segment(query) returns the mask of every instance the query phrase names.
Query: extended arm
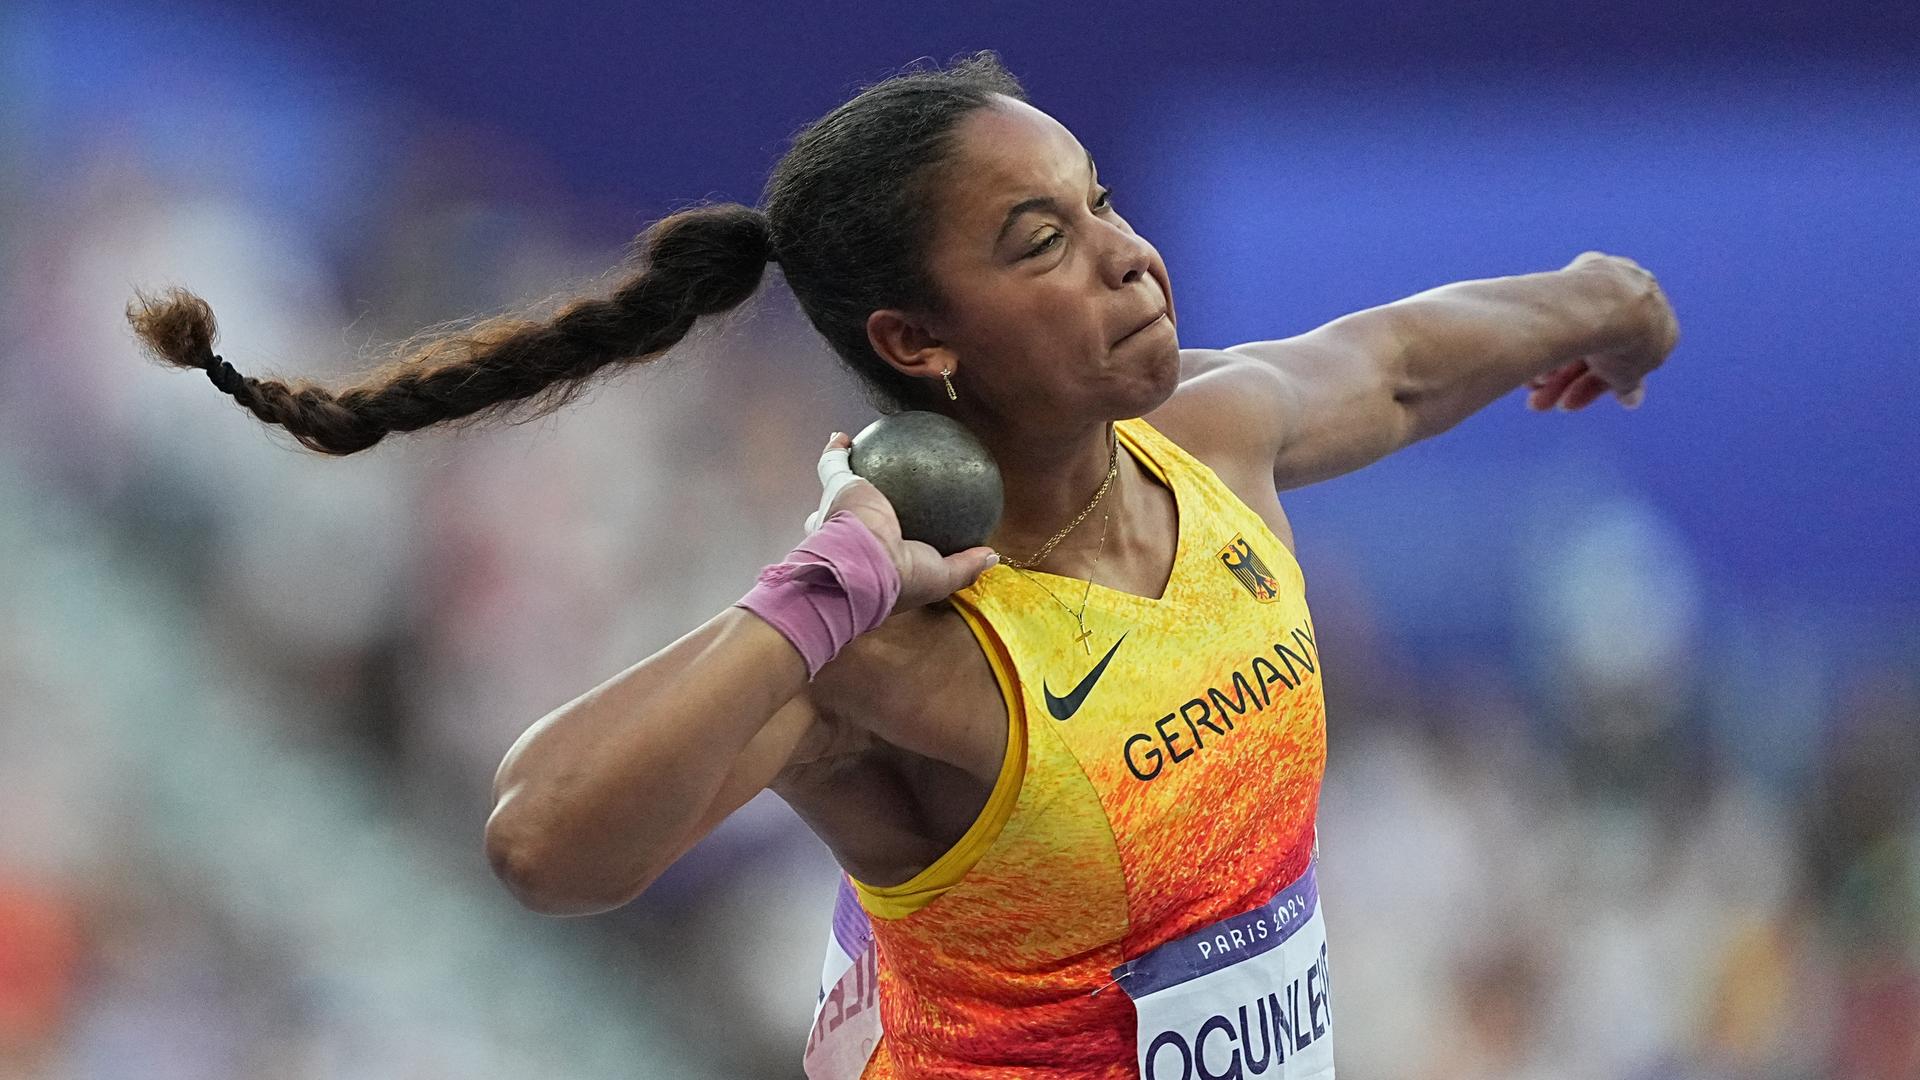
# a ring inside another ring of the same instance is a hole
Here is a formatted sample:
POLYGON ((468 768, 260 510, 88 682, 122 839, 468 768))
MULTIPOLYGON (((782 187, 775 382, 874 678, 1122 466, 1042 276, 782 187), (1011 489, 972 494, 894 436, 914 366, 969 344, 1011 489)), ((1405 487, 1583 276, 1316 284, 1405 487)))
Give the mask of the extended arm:
POLYGON ((1298 337, 1237 345, 1220 352, 1199 354, 1187 375, 1203 399, 1231 411, 1234 423, 1213 430, 1234 431, 1271 457, 1276 486, 1285 490, 1346 473, 1444 430, 1520 385, 1534 384, 1534 404, 1579 408, 1611 388, 1629 403, 1637 403, 1641 379, 1664 359, 1678 335, 1672 312, 1653 277, 1629 260, 1587 253, 1559 271, 1454 283, 1343 317, 1298 337))

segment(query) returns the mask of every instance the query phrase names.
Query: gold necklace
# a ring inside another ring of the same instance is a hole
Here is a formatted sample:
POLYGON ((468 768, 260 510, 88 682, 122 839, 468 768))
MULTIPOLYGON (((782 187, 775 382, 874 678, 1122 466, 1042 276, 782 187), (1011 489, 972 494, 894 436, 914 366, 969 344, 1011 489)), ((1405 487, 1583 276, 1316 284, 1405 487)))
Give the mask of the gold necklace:
POLYGON ((1095 561, 1089 571, 1081 606, 1077 613, 1070 608, 1048 587, 1026 569, 1015 566, 1021 575, 1043 590, 1058 605, 1075 617, 1079 632, 1072 640, 1076 643, 1080 643, 1089 656, 1091 649, 1088 643, 1091 633, 1085 626, 1084 615, 1088 605, 1093 578, 1100 564, 1103 555, 1110 517, 1109 513, 1103 513, 1102 530, 1095 561))
POLYGON ((1087 506, 1065 527, 1052 536, 1035 555, 1024 561, 1013 559, 1003 554, 1000 561, 1012 567, 1023 571, 1032 569, 1047 557, 1058 543, 1083 521, 1107 494, 1117 475, 1117 433, 1110 423, 1109 430, 1110 453, 1108 470, 1100 486, 1087 506))

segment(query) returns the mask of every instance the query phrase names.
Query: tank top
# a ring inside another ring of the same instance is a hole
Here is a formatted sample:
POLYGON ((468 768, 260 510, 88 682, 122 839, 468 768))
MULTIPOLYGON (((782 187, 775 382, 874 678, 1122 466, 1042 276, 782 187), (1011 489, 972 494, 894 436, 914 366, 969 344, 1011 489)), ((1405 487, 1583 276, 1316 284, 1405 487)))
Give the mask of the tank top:
POLYGON ((950 599, 984 650, 1009 706, 1008 754, 986 806, 961 842, 910 882, 880 888, 843 877, 804 1066, 811 1080, 884 1080, 899 1077, 1195 1078, 1233 1075, 1286 1080, 1332 1076, 1330 985, 1314 875, 1316 810, 1327 753, 1319 657, 1298 563, 1262 520, 1207 467, 1139 418, 1115 424, 1119 443, 1172 492, 1178 511, 1178 543, 1165 593, 1156 599, 999 564, 950 599), (1084 594, 1086 639, 1073 616, 1084 594))

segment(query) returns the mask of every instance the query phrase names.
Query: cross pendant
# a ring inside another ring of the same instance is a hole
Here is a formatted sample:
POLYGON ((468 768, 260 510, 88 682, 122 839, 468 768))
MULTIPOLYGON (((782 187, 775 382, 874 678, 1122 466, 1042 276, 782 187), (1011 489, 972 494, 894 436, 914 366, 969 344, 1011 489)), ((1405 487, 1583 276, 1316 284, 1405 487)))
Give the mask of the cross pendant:
POLYGON ((1090 645, 1086 642, 1091 635, 1091 631, 1086 629, 1083 622, 1081 625, 1081 633, 1073 638, 1073 642, 1082 644, 1085 651, 1090 655, 1090 645))

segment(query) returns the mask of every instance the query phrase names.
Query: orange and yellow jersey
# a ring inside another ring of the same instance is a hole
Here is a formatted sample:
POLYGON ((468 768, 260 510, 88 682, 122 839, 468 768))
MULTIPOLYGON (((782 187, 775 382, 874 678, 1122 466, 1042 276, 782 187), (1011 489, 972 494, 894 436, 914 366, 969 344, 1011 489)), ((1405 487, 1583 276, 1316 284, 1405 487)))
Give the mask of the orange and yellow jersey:
POLYGON ((1331 1076, 1331 1012, 1324 936, 1313 873, 1316 810, 1327 753, 1319 657, 1298 563, 1262 520, 1201 463, 1140 419, 1117 423, 1119 443, 1172 491, 1178 510, 1178 542, 1170 579, 1158 600, 999 564, 951 600, 978 639, 1010 704, 1008 754, 986 807, 961 842, 911 881, 885 888, 844 878, 805 1067, 811 1080, 913 1077, 1180 1078, 1237 1075, 1291 1079, 1331 1076), (1086 594, 1085 640, 1071 611, 1086 594))

